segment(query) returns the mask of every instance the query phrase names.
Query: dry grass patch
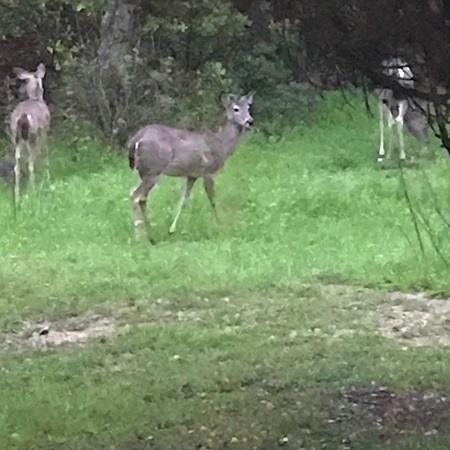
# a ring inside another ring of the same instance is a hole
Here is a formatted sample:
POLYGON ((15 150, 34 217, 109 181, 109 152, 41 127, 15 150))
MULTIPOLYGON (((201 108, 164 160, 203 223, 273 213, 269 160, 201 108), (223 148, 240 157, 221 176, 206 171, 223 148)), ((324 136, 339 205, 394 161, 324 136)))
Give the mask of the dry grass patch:
POLYGON ((403 344, 419 346, 450 346, 450 299, 442 299, 434 298, 424 293, 410 293, 392 292, 388 298, 388 303, 384 303, 378 310, 378 323, 379 329, 382 335, 388 338, 393 339, 403 344))

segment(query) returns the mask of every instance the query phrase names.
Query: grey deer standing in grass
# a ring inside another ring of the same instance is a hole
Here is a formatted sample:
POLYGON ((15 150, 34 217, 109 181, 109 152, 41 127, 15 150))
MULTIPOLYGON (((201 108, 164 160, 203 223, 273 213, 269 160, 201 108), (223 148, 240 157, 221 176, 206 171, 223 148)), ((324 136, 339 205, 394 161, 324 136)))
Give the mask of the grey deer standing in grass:
MULTIPOLYGON (((405 160, 406 158, 403 133, 405 124, 409 132, 420 141, 424 142, 426 148, 427 130, 427 121, 423 114, 421 114, 407 98, 396 98, 392 90, 384 88, 376 90, 379 100, 379 116, 380 138, 380 145, 378 153, 378 161, 381 162, 391 153, 393 137, 393 129, 395 125, 398 138, 400 150, 400 160, 405 160), (387 122, 389 132, 388 149, 387 154, 384 145, 384 130, 385 122, 387 122)), ((395 57, 382 62, 383 70, 383 74, 392 78, 405 88, 414 88, 414 75, 411 69, 405 61, 399 57, 395 57)))
POLYGON ((27 99, 17 104, 12 113, 10 122, 11 138, 15 150, 14 161, 14 197, 16 205, 19 203, 21 177, 23 160, 27 158, 29 180, 31 185, 35 185, 35 164, 41 153, 45 150, 47 158, 47 171, 49 170, 48 164, 47 134, 50 124, 50 111, 44 99, 43 79, 46 71, 44 64, 40 63, 35 72, 29 72, 19 68, 14 68, 15 75, 26 84, 22 89, 27 94, 27 99))
POLYGON ((136 238, 147 236, 146 203, 148 194, 162 175, 186 178, 186 182, 172 223, 169 232, 174 234, 184 203, 188 200, 195 181, 199 178, 203 179, 204 188, 216 218, 217 214, 215 205, 214 176, 224 165, 227 158, 233 153, 246 129, 252 124, 253 119, 250 113, 250 107, 253 101, 254 91, 242 97, 232 95, 222 95, 221 99, 226 115, 226 123, 216 131, 190 131, 157 124, 149 125, 139 130, 129 141, 129 164, 131 169, 136 169, 140 177, 140 183, 130 194, 131 207, 136 238))

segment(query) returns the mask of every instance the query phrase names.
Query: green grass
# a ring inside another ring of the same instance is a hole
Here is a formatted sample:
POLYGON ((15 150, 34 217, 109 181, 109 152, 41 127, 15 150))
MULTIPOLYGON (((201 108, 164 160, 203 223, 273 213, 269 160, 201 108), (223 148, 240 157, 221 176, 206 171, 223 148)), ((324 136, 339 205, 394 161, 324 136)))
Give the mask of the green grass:
MULTIPOLYGON (((375 382, 400 390, 423 389, 449 385, 448 351, 441 347, 404 350, 377 335, 372 314, 384 294, 375 290, 359 291, 357 286, 450 292, 449 268, 432 246, 433 241, 444 257, 449 254, 448 228, 437 211, 437 204, 450 219, 449 162, 444 154, 431 159, 410 139, 408 156, 413 155, 418 163, 406 165, 402 172, 413 204, 431 223, 432 238, 420 224, 425 249, 421 252, 395 160, 382 169, 375 161, 378 142, 377 119, 368 117, 360 107, 352 109, 338 96, 329 95, 320 106, 310 124, 269 143, 255 133, 245 139, 217 179, 217 201, 222 224, 216 226, 199 182, 182 215, 175 236, 167 233, 179 195, 180 180, 165 178, 149 197, 148 212, 157 246, 133 242, 127 192, 137 183, 124 154, 115 154, 95 138, 72 141, 55 137, 52 146, 52 181, 25 197, 15 222, 7 189, 0 192, 0 330, 4 340, 21 328, 22 321, 45 317, 55 321, 93 311, 116 316, 120 324, 130 323, 130 331, 102 342, 55 351, 5 351, 0 354, 0 449, 67 449, 222 448, 235 436, 230 448, 275 449, 279 438, 290 435, 286 448, 338 448, 342 434, 326 422, 327 399, 342 386, 375 382), (180 310, 190 320, 180 320, 180 310), (266 390, 267 381, 276 387, 266 390)), ((450 438, 437 436, 421 441, 396 440, 391 448, 448 448, 450 438)), ((362 435, 362 448, 369 448, 370 436, 362 435)))

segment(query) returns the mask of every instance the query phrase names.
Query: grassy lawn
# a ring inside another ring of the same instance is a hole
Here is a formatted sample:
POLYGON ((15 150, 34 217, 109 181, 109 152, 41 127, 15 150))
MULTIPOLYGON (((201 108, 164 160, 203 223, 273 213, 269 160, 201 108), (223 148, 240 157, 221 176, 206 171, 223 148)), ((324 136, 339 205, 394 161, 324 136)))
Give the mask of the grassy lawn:
MULTIPOLYGON (((450 194, 448 157, 421 154, 419 146, 410 138, 407 156, 415 158, 400 171, 395 160, 380 167, 375 161, 378 142, 377 121, 358 108, 352 110, 339 96, 329 96, 319 107, 312 125, 302 126, 278 140, 265 140, 256 133, 247 136, 217 179, 217 200, 221 222, 215 224, 200 183, 182 214, 175 236, 167 233, 179 195, 180 180, 165 178, 149 197, 148 212, 157 246, 132 241, 128 194, 137 177, 128 169, 126 155, 112 154, 94 139, 66 140, 53 138, 51 182, 24 198, 17 222, 13 220, 8 190, 0 190, 0 393, 0 449, 30 450, 164 449, 287 449, 450 448, 450 351, 437 339, 425 339, 415 346, 412 337, 429 335, 437 322, 442 336, 450 335, 440 304, 409 301, 390 311, 390 291, 424 290, 432 294, 450 292, 449 248, 450 194), (85 332, 86 343, 42 346, 47 337, 37 337, 30 329, 50 322, 49 340, 55 331, 71 331, 73 339, 85 332), (381 330, 393 311, 404 315, 401 331, 390 338, 381 330), (404 191, 405 184, 418 221, 423 248, 422 252, 404 191), (419 311, 418 325, 405 331, 411 310, 419 311)), ((440 152, 434 140, 431 149, 440 152)))

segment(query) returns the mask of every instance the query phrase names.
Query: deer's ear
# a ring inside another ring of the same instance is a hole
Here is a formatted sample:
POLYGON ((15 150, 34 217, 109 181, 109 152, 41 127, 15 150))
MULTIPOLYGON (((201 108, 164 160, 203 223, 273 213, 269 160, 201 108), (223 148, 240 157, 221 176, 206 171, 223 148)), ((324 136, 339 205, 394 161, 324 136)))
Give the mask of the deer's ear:
POLYGON ((227 107, 234 102, 236 102, 236 96, 232 94, 222 94, 221 97, 221 101, 223 105, 225 108, 227 107))
POLYGON ((246 99, 249 104, 252 104, 253 102, 253 98, 255 94, 255 91, 253 90, 251 91, 245 96, 244 95, 244 99, 246 99))
POLYGON ((40 63, 37 68, 36 71, 36 76, 42 79, 44 78, 46 71, 45 65, 42 63, 40 63))
POLYGON ((229 102, 229 94, 225 94, 223 92, 220 96, 220 100, 223 106, 226 107, 228 106, 229 102))
POLYGON ((21 80, 25 80, 33 78, 33 74, 21 68, 16 67, 12 69, 14 70, 13 71, 17 77, 18 78, 21 80))

